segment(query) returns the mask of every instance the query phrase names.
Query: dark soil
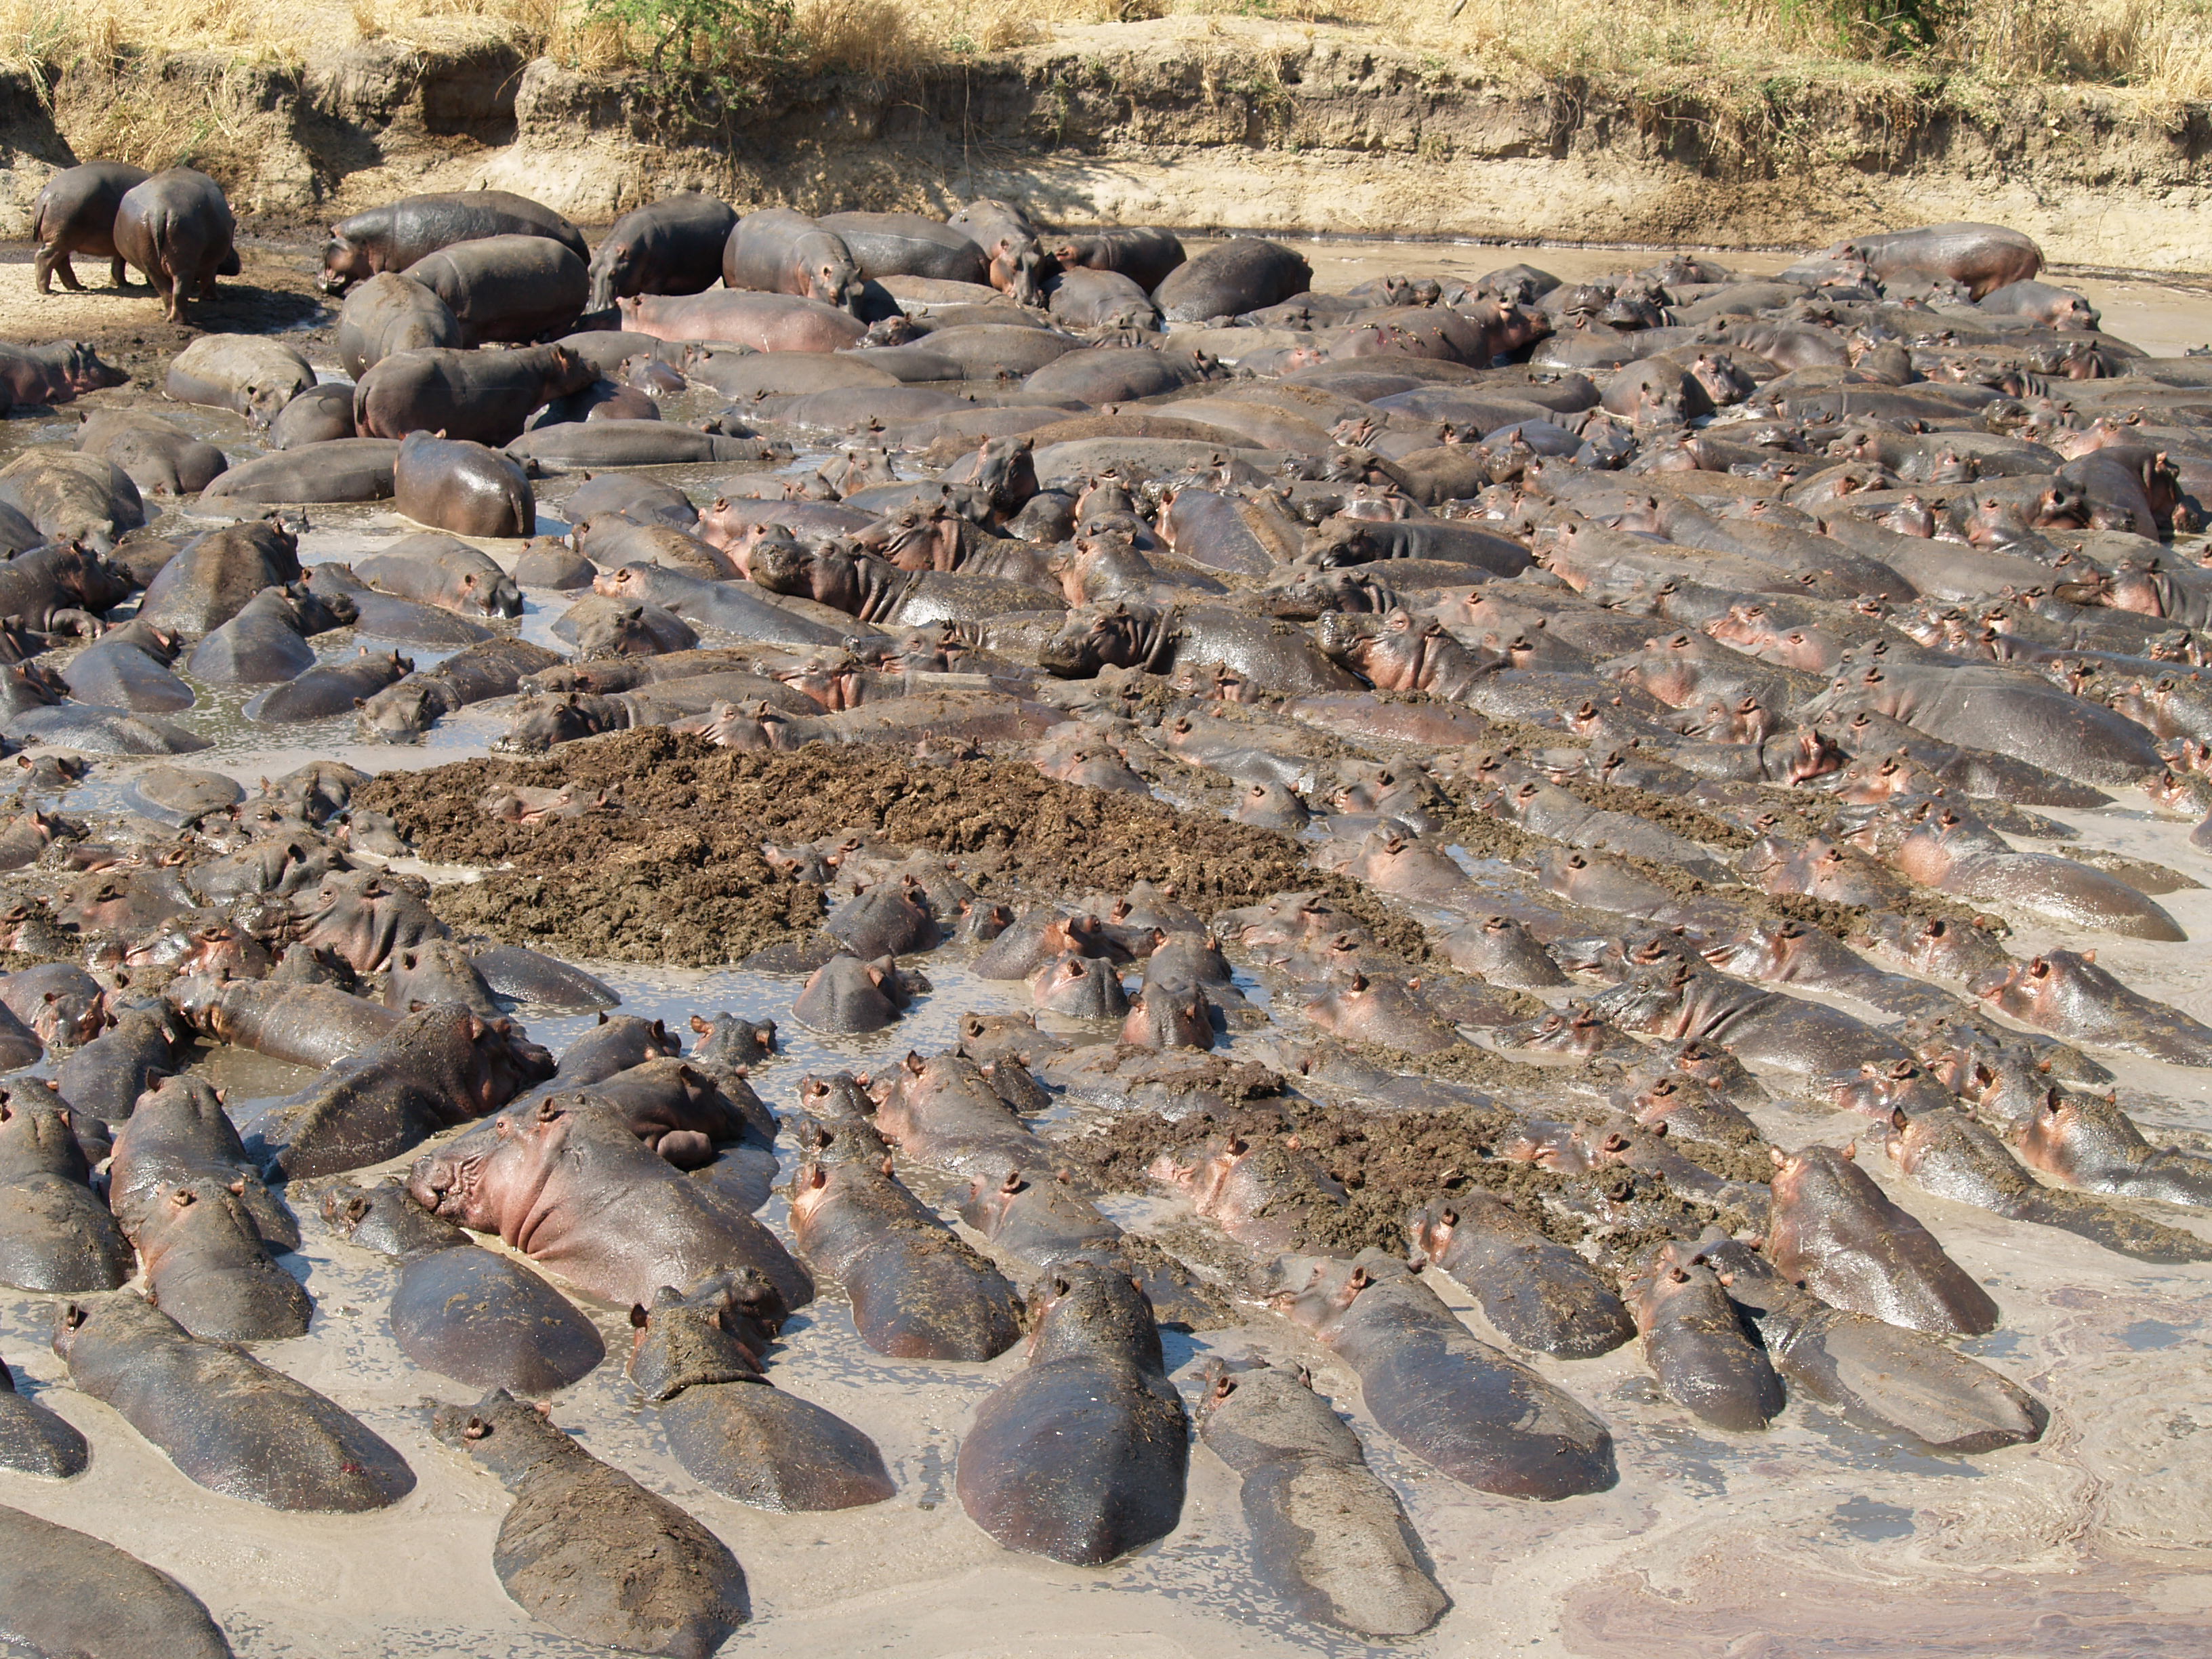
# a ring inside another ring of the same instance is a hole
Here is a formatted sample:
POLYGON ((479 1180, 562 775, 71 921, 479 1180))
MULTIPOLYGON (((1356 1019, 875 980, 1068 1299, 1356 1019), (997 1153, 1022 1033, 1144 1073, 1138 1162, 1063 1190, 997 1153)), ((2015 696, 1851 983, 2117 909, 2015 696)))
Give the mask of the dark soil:
POLYGON ((960 857, 964 875, 982 891, 1117 892, 1149 880, 1203 911, 1248 904, 1287 889, 1319 889, 1366 925, 1385 946, 1419 960, 1426 955, 1425 936, 1353 883, 1314 871, 1290 838, 1140 797, 1058 784, 1020 763, 975 759, 945 767, 916 766, 901 748, 819 745, 787 753, 732 752, 656 727, 568 745, 537 762, 469 759, 427 771, 380 775, 356 795, 357 803, 389 814, 424 858, 483 868, 483 881, 437 888, 431 902, 449 922, 605 958, 697 965, 726 962, 812 931, 823 910, 819 888, 781 880, 763 860, 759 848, 857 831, 901 847, 960 857), (525 826, 492 821, 478 804, 494 785, 560 786, 617 793, 621 811, 525 826))

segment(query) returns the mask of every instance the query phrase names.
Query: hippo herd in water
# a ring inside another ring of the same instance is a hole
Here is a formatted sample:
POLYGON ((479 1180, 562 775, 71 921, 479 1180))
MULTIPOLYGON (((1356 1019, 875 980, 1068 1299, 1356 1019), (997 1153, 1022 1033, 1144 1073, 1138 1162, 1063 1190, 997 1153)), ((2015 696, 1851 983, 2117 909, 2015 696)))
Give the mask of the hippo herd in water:
MULTIPOLYGON (((772 1511, 877 1504, 898 1488, 871 1435, 774 1379, 782 1325, 830 1280, 868 1348, 908 1362, 978 1364, 1027 1346, 962 1431, 955 1484, 966 1514, 1008 1549, 1099 1566, 1177 1528, 1194 1428, 1159 1334, 1267 1321, 1283 1364, 1214 1364, 1195 1407, 1199 1441, 1240 1476, 1256 1573, 1298 1615, 1370 1638, 1418 1634, 1449 1606, 1395 1493, 1294 1355, 1319 1348, 1354 1376, 1373 1424, 1442 1475, 1504 1498, 1565 1501, 1616 1483, 1612 1434, 1575 1390, 1573 1364, 1637 1341, 1661 1392, 1715 1431, 1756 1433, 1802 1398, 1923 1451, 1972 1456, 2039 1438, 2045 1404, 1952 1340, 1992 1331, 2003 1309, 1862 1166, 1885 1152, 1903 1185, 2155 1263, 2212 1261, 2177 1208, 2212 1206, 2212 1159, 2147 1139, 2100 1056, 2212 1066, 2212 1030, 2100 966, 2093 939, 2183 939, 2157 896, 2197 884, 2163 866, 2097 854, 2062 819, 2136 791, 2166 817, 2212 812, 2212 574, 2191 555, 2212 494, 2212 357, 2154 358, 2109 334, 2016 232, 1965 224, 1856 239, 1759 281, 1695 257, 1579 285, 1520 264, 1471 281, 1389 278, 1328 295, 1291 248, 1238 237, 1196 254, 1157 228, 1058 235, 994 200, 953 215, 737 213, 690 194, 628 215, 597 247, 536 203, 482 192, 406 199, 335 226, 323 262, 342 380, 278 338, 203 335, 167 366, 166 397, 207 410, 191 429, 116 396, 0 469, 0 733, 26 750, 0 849, 17 902, 0 919, 0 1283, 48 1297, 67 1375, 206 1489, 280 1510, 372 1511, 414 1487, 400 1450, 251 1349, 310 1328, 300 1215, 391 1262, 390 1331, 411 1363, 483 1394, 430 1427, 513 1492, 492 1565, 519 1605, 571 1638, 633 1652, 707 1655, 750 1616, 739 1563, 698 1520, 564 1433, 544 1402, 606 1362, 603 1330, 568 1295, 629 1312, 630 1391, 700 1486, 772 1511), (331 760, 243 792, 224 775, 150 762, 209 746, 189 717, 231 687, 251 723, 410 743, 470 704, 514 697, 504 751, 547 758, 487 792, 480 814, 519 827, 621 816, 620 792, 532 778, 584 740, 648 726, 738 751, 870 744, 879 771, 1011 759, 1070 789, 1155 794, 1285 837, 1310 883, 1206 915, 1170 888, 994 887, 978 845, 920 848, 865 830, 763 851, 780 878, 830 900, 822 927, 748 963, 806 976, 792 1017, 833 1037, 896 1031, 938 950, 1029 993, 1036 1013, 967 1015, 955 1048, 855 1075, 808 1075, 771 1107, 775 1025, 702 1012, 690 1051, 586 972, 512 940, 459 938, 418 875, 406 810, 331 760), (1221 1129, 1254 1107, 1475 1125, 1472 1157, 1426 1172, 1364 1248, 1329 1137, 1221 1129), (1101 1209, 1119 1182, 1086 1146, 1141 1116, 1161 1137, 1138 1183, 1185 1200, 1208 1244, 1173 1254, 1101 1209), (301 562, 301 511, 386 501, 422 529, 343 562, 301 562), (228 1104, 196 1062, 224 1045, 315 1070, 296 1095, 228 1104), (131 815, 94 823, 61 810, 94 758, 128 771, 131 815), (597 1010, 602 1019, 555 1058, 514 1016, 597 1010), (1789 1136, 1789 1114, 1864 1120, 1852 1146, 1789 1136), (2082 945, 2014 955, 2007 922, 2082 945), (538 537, 538 491, 556 492, 568 535, 538 537), (1442 1276, 1482 1310, 1488 1341, 1433 1286, 1442 1276), (572 653, 518 637, 528 608, 572 653)), ((101 1541, 0 1506, 0 1638, 48 1655, 228 1654, 189 1589, 101 1541)), ((57 174, 35 210, 40 288, 78 252, 145 271, 173 318, 237 265, 230 215, 211 179, 95 163, 57 174)), ((0 387, 35 412, 125 383, 86 344, 0 345, 0 387)), ((88 1467, 86 1437, 0 1375, 0 1468, 65 1480, 88 1467)))

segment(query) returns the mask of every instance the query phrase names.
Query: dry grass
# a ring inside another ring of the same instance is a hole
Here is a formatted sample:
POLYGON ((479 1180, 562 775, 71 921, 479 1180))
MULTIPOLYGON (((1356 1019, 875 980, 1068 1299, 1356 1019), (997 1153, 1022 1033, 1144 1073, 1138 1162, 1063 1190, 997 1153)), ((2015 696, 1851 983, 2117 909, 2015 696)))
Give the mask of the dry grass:
MULTIPOLYGON (((930 61, 1005 50, 1046 39, 1052 27, 1172 15, 1228 16, 1356 29, 1425 55, 1438 68, 1466 68, 1508 78, 1569 78, 1665 87, 1704 80, 1742 85, 1776 76, 1962 75, 1995 84, 2050 80, 2127 88, 2162 104, 2212 97, 2212 0, 1729 0, 1723 27, 1712 0, 793 0, 797 62, 805 67, 888 76, 930 61), (1898 34, 1866 20, 1893 15, 1900 6, 1929 20, 1934 42, 1905 56, 1893 52, 1898 34)), ((0 64, 52 73, 76 63, 118 64, 135 53, 213 49, 241 62, 296 61, 341 41, 374 38, 429 47, 495 36, 589 67, 611 68, 645 53, 637 33, 592 20, 590 0, 0 0, 0 64)))

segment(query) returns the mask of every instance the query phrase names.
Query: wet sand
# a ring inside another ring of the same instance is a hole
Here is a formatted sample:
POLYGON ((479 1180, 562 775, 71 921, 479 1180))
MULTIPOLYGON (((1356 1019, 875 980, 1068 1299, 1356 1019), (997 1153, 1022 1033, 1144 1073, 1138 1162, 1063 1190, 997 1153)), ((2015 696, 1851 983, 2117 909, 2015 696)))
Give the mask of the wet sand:
MULTIPOLYGON (((2212 1373, 2204 1363, 2212 1267, 2147 1267, 2055 1231, 2002 1222, 1898 1182, 1869 1135, 1862 1164, 1997 1297, 2004 1325, 1966 1346, 2041 1395, 2053 1419, 2042 1443, 1967 1460, 1910 1454, 1801 1400, 1765 1435, 1722 1437, 1660 1395, 1632 1347, 1587 1363, 1532 1362, 1608 1420, 1622 1476, 1613 1492, 1546 1506, 1490 1497, 1446 1481, 1373 1428, 1348 1370, 1262 1309, 1232 1331, 1167 1337, 1176 1381, 1194 1401, 1202 1360, 1251 1352, 1310 1365, 1317 1386, 1362 1427, 1370 1462, 1401 1494, 1455 1607, 1431 1633, 1390 1650, 1416 1656, 1571 1655, 1599 1659, 1869 1659, 1873 1656, 2198 1656, 2212 1650, 2212 1373)), ((865 1349, 833 1292, 793 1321, 770 1366, 775 1381, 846 1416, 877 1438, 900 1488, 886 1504, 828 1516, 773 1516, 704 1492, 679 1468, 623 1381, 623 1310, 594 1306, 611 1360, 554 1401, 556 1420, 720 1534, 747 1568, 757 1621, 725 1650, 807 1659, 880 1652, 912 1659, 1217 1659, 1368 1651, 1289 1617, 1253 1580, 1234 1475, 1199 1448, 1182 1527, 1158 1547, 1096 1572, 1006 1553, 969 1522, 950 1491, 952 1462, 966 1413, 1022 1357, 973 1366, 895 1362, 865 1349)), ((82 1428, 94 1446, 91 1470, 63 1486, 0 1474, 0 1501, 92 1532, 184 1578, 250 1659, 393 1656, 579 1656, 596 1652, 538 1627, 504 1595, 489 1561, 507 1496, 490 1477, 429 1437, 421 1399, 465 1392, 408 1364, 383 1324, 394 1270, 381 1258, 333 1241, 298 1192, 306 1242, 296 1261, 319 1305, 311 1334, 257 1352, 355 1411, 407 1456, 421 1483, 402 1504, 369 1516, 283 1516, 193 1486, 106 1407, 70 1390, 47 1344, 48 1299, 0 1291, 0 1352, 29 1392, 82 1428)), ((626 1011, 682 1019, 716 1009, 779 1018, 787 1048, 755 1082, 781 1108, 806 1070, 876 1066, 947 1045, 958 1012, 1027 1006, 1021 987, 975 981, 946 951, 923 962, 937 988, 907 1021, 869 1042, 821 1042, 787 1018, 795 979, 588 963, 622 990, 626 1011)), ((434 764, 480 750, 506 724, 500 702, 444 721, 421 747, 361 744, 344 720, 270 734, 241 721, 231 695, 182 716, 218 744, 190 761, 252 781, 325 755, 373 770, 434 764)), ((2144 992, 2212 1020, 2212 885, 2160 897, 2192 938, 2179 946, 2100 939, 2100 958, 2144 992)), ((1572 277, 1651 260, 1616 252, 1334 244, 1309 249, 1327 288, 1389 270, 1480 271, 1523 258, 1572 277)), ((2112 331, 2157 352, 2178 351, 2212 333, 2212 301, 2157 284, 2085 283, 2112 331)), ((2098 812, 2057 813, 2093 845, 2153 860, 2212 884, 2212 861, 2133 794, 2098 812)), ((2119 1060, 2121 1101, 2152 1133, 2212 1137, 2207 1073, 2119 1060)), ((350 559, 411 528, 385 510, 317 510, 302 560, 350 559)), ((27 313, 27 267, 0 265, 0 333, 50 333, 124 301, 97 293, 27 313)), ((1847 1140, 1867 1122, 1768 1109, 1760 1127, 1782 1146, 1847 1140)), ((224 1074, 244 1096, 283 1093, 307 1074, 258 1062, 224 1074)), ((70 808, 115 808, 132 765, 106 762, 70 808)), ((201 409, 164 412, 237 448, 243 425, 201 409)), ((1175 1206, 1132 1199, 1114 1206, 1126 1225, 1172 1224, 1175 1206)), ((68 412, 0 430, 7 447, 61 435, 68 412)), ((532 592, 521 632, 541 641, 562 600, 532 592)), ((589 1018, 532 1020, 532 1034, 557 1049, 589 1018)), ((2025 930, 2012 948, 2084 942, 2025 930)), ((318 641, 329 657, 356 648, 344 632, 318 641)))

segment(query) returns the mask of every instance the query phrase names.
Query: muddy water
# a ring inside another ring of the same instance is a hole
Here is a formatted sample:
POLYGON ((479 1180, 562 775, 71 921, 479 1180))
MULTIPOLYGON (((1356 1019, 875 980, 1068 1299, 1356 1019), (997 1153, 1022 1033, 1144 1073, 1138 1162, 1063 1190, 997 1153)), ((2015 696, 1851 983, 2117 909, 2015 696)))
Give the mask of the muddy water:
MULTIPOLYGON (((1455 1607, 1409 1655, 1594 1655, 1613 1659, 2204 1655, 2212 1640, 2212 1372, 2205 1364, 2212 1267, 2142 1267, 2065 1234, 2001 1222, 1898 1182, 1870 1137, 1862 1160, 2000 1299, 2005 1325, 1968 1346, 2041 1395, 2054 1419, 2044 1443, 1971 1460, 1911 1455, 1800 1401, 1763 1436, 1720 1436, 1660 1396, 1632 1349, 1583 1364, 1533 1363, 1607 1418, 1618 1441, 1621 1481, 1613 1492, 1547 1507, 1486 1497, 1445 1481, 1373 1429, 1347 1370, 1256 1305, 1239 1328, 1168 1339, 1177 1381, 1194 1399, 1203 1360, 1250 1352, 1298 1362, 1363 1431, 1374 1465, 1400 1492, 1455 1607)), ((686 1476, 622 1381, 623 1310, 594 1307, 614 1358, 555 1401, 556 1420, 720 1533, 748 1568, 757 1620, 728 1650, 814 1659, 859 1652, 969 1658, 1354 1655, 1361 1645, 1291 1620, 1253 1581, 1234 1476, 1200 1449, 1182 1528, 1162 1544, 1102 1572, 1006 1554, 969 1523, 951 1492, 952 1462, 968 1413, 1020 1355, 979 1366, 910 1364, 866 1351, 833 1292, 793 1322, 771 1364, 775 1380, 858 1423, 881 1444, 901 1490, 887 1504, 830 1516, 775 1517, 705 1492, 686 1476)), ((383 1323, 392 1267, 330 1237, 298 1194, 307 1240, 294 1262, 319 1304, 311 1334, 261 1355, 355 1410, 409 1457, 421 1484, 400 1505, 368 1517, 282 1516, 192 1486, 108 1409, 70 1391, 47 1345, 46 1302, 0 1291, 0 1358, 94 1443, 92 1469, 66 1486, 0 1474, 0 1501, 94 1532, 185 1578, 251 1659, 389 1656, 576 1656, 592 1651, 538 1628, 504 1595, 489 1560, 506 1496, 490 1478, 428 1438, 421 1400, 465 1392, 406 1362, 383 1323)), ((787 1018, 796 981, 732 971, 598 967, 633 1012, 682 1021, 715 1010, 779 1018, 787 1048, 756 1080, 780 1107, 808 1069, 877 1067, 947 1043, 959 1012, 1016 1006, 1022 992, 932 958, 933 992, 900 1026, 874 1040, 823 1042, 787 1018)), ((216 745, 192 761, 252 781, 323 756, 374 769, 421 766, 480 751, 506 725, 500 703, 446 721, 420 746, 362 744, 346 720, 274 731, 252 726, 228 693, 182 717, 216 745)), ((1306 248, 1324 288, 1392 270, 1476 272, 1523 258, 1573 278, 1649 261, 1645 253, 1331 242, 1306 248)), ((2193 937, 2179 947, 2106 940, 2100 957, 2146 991, 2212 1018, 2212 886, 2161 898, 2193 937)), ((2113 331, 2161 353, 2212 334, 2212 304, 2160 284, 2085 283, 2113 331)), ((2096 845, 2212 881, 2212 861, 2131 799, 2095 813, 2059 814, 2096 845)), ((2124 1103, 2157 1132, 2212 1137, 2205 1074, 2135 1061, 2118 1065, 2124 1103)), ((388 511, 318 509, 301 550, 309 562, 356 557, 410 529, 388 511)), ((215 1068, 240 1103, 295 1088, 307 1073, 228 1055, 215 1068)), ((1846 1141, 1866 1125, 1771 1109, 1762 1126, 1781 1145, 1846 1141)), ((132 764, 106 763, 69 807, 118 809, 132 764)), ((204 410, 170 409, 174 417, 240 452, 243 426, 204 410)), ((1182 1219, 1172 1205, 1134 1199, 1114 1206, 1124 1224, 1149 1230, 1182 1219)), ((543 641, 563 600, 532 592, 520 631, 543 641)), ((68 421, 9 422, 8 447, 65 435, 68 421)), ((0 265, 0 332, 17 331, 15 289, 23 268, 0 265)), ((588 1021, 533 1018, 531 1030, 556 1049, 588 1021)), ((320 642, 328 656, 382 643, 337 634, 320 642)), ((542 528, 556 532, 565 484, 553 483, 542 528)), ((1778 270, 1784 257, 1729 256, 1739 270, 1778 270)), ((137 304, 94 293, 59 307, 137 304)), ((705 483, 719 469, 677 470, 678 483, 705 483)), ((2027 933, 2015 948, 2079 941, 2027 933)), ((1267 1031, 1236 1042, 1264 1055, 1267 1031)))

